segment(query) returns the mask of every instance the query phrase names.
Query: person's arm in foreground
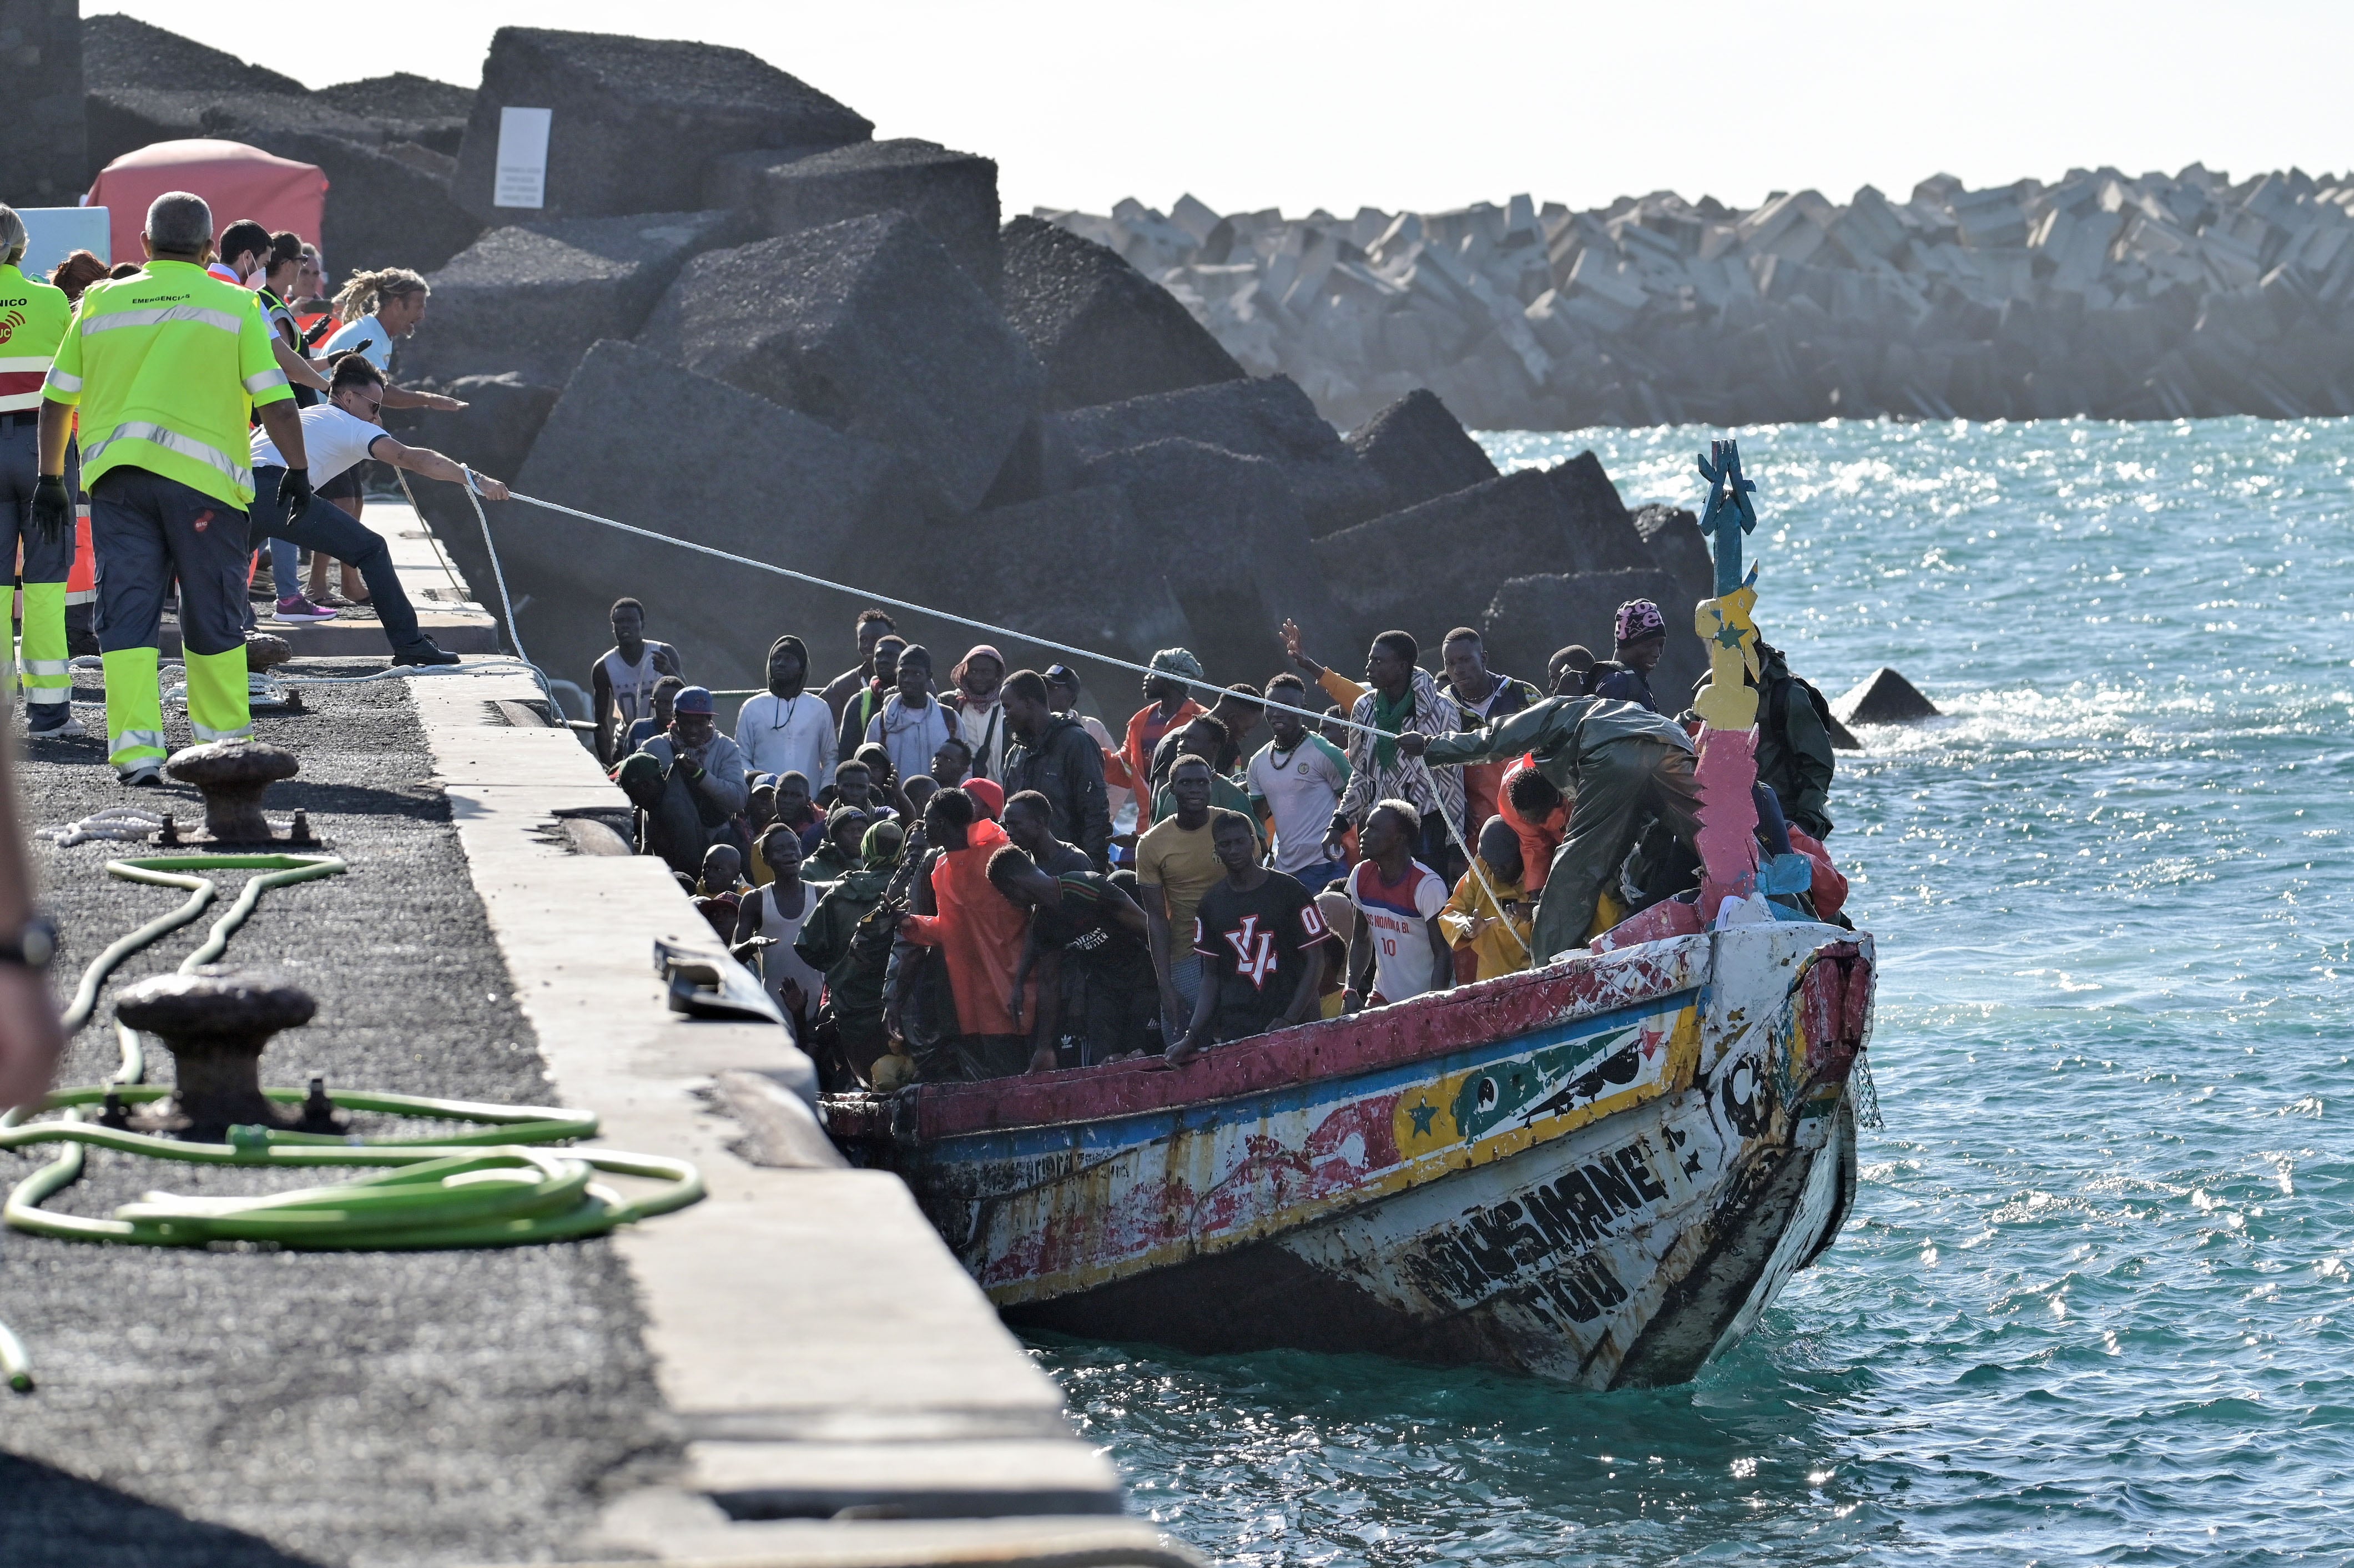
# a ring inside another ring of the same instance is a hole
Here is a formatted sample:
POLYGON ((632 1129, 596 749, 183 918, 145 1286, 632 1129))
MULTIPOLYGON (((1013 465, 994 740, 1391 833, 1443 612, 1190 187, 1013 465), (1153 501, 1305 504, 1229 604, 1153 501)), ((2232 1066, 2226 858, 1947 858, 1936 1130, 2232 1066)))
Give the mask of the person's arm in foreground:
POLYGON ((1318 1017, 1325 960, 1325 941, 1319 940, 1303 949, 1301 955, 1305 964, 1292 1000, 1278 1022, 1278 1027, 1293 1027, 1318 1017))
MULTIPOLYGON (((45 971, 17 963, 0 963, 0 1109, 36 1104, 46 1090, 65 1045, 57 1007, 45 971)), ((12 938, 24 930, 34 911, 31 873, 17 821, 12 740, 0 736, 0 936, 12 938)))
POLYGON ((1432 917, 1425 922, 1431 950, 1433 966, 1431 991, 1441 991, 1451 989, 1454 980, 1454 961, 1451 948, 1438 917, 1432 917))

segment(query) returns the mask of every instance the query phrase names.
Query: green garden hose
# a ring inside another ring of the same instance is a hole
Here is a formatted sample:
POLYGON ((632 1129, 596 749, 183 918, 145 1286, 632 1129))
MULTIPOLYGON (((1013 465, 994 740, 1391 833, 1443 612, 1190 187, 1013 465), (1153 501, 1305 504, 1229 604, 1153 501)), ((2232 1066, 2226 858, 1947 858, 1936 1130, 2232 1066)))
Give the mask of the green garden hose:
MULTIPOLYGON (((585 1238, 694 1203, 705 1194, 698 1171, 683 1160, 598 1149, 532 1148, 595 1135, 598 1118, 588 1112, 367 1093, 339 1093, 334 1105, 351 1110, 474 1124, 481 1129, 409 1139, 309 1134, 254 1127, 231 1128, 228 1144, 196 1143, 101 1126, 87 1118, 90 1107, 141 1105, 169 1097, 170 1088, 142 1085, 145 1058, 136 1032, 118 1024, 122 1065, 102 1084, 53 1091, 38 1108, 64 1112, 59 1119, 23 1122, 13 1113, 0 1119, 0 1150, 61 1143, 57 1158, 12 1189, 0 1217, 20 1232, 63 1240, 196 1247, 217 1242, 259 1242, 300 1250, 451 1249, 514 1245, 585 1238), (186 1163, 305 1169, 328 1166, 388 1168, 356 1180, 262 1196, 199 1199, 155 1192, 101 1220, 58 1214, 39 1206, 80 1176, 89 1146, 186 1163), (594 1179, 600 1172, 661 1181, 656 1191, 631 1200, 594 1179)), ((109 862, 107 871, 124 879, 189 890, 186 903, 117 940, 90 964, 63 1018, 69 1035, 89 1022, 106 978, 128 957, 199 916, 218 892, 204 870, 256 870, 239 898, 180 969, 186 973, 218 957, 268 888, 345 873, 345 863, 330 856, 178 855, 109 862)), ((0 1372, 20 1393, 33 1385, 22 1341, 0 1323, 0 1372)), ((309 1089, 267 1088, 264 1095, 280 1103, 304 1104, 309 1089)))

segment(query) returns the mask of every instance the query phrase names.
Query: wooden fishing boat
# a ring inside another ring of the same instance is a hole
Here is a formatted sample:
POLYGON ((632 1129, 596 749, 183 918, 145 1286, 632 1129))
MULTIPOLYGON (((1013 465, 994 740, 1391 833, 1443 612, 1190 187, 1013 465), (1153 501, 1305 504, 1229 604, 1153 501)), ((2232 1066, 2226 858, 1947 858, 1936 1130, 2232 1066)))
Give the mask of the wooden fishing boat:
POLYGON ((1743 539, 1757 524, 1735 442, 1722 440, 1700 458, 1717 594, 1694 608, 1712 675, 1696 698, 1700 885, 1692 898, 1656 903, 1583 950, 1521 973, 1219 1048, 1177 1070, 1154 1061, 826 1101, 827 1126, 855 1160, 900 1172, 950 1246, 1011 1320, 1097 1337, 1153 1340, 1206 1351, 1292 1347, 1493 1364, 1591 1388, 1680 1383, 1748 1332, 1790 1277, 1830 1245, 1856 1192, 1857 1064, 1868 1040, 1875 981, 1872 938, 1812 918, 1809 862, 1798 853, 1763 853, 1755 798, 1759 671, 1755 572, 1743 573, 1743 539))
POLYGON ((899 1172, 948 1243, 1010 1320, 1093 1337, 1152 1340, 1204 1351, 1290 1347, 1492 1364, 1596 1389, 1681 1382, 1747 1332, 1789 1277, 1829 1246, 1851 1205, 1857 1175, 1851 1075, 1869 1033, 1874 976, 1872 938, 1813 921, 1768 920, 1575 955, 1537 969, 1218 1048, 1178 1070, 1142 1062, 826 1100, 828 1128, 855 1161, 899 1172))

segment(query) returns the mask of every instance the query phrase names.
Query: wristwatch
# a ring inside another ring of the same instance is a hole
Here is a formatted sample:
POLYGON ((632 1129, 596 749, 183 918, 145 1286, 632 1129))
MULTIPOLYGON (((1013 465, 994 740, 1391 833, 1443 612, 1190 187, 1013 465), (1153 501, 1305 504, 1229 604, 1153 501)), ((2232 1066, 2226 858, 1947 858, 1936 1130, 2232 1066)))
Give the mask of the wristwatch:
POLYGON ((44 915, 32 915, 14 937, 0 941, 0 964, 13 965, 39 972, 48 969, 58 948, 58 930, 54 923, 44 915))

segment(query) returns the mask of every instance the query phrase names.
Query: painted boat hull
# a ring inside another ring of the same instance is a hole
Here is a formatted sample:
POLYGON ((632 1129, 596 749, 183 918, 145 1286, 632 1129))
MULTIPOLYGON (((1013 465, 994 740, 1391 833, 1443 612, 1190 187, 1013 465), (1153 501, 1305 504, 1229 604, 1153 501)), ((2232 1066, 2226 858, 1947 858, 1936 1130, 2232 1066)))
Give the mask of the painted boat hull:
POLYGON ((1206 1352, 1287 1347, 1490 1364, 1593 1388, 1679 1383, 1745 1334, 1791 1275, 1828 1246, 1852 1204, 1856 1136, 1847 1079, 1868 1037, 1873 975, 1871 938, 1819 925, 1787 923, 1668 938, 1220 1049, 1180 1071, 1137 1064, 826 1101, 827 1125, 854 1160, 901 1173, 944 1238, 1011 1321, 1091 1337, 1153 1340, 1206 1352))

